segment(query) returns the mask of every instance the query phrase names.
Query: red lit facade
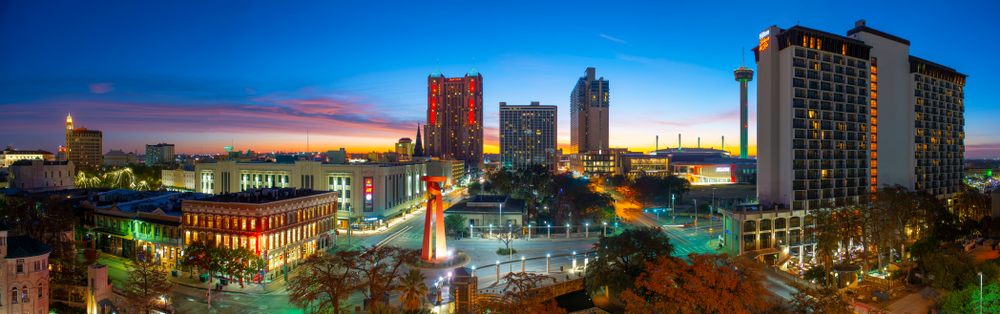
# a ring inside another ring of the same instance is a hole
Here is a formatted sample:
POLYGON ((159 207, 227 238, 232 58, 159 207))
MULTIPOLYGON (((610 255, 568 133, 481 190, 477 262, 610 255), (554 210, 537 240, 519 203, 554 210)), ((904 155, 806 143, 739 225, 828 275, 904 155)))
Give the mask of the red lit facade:
POLYGON ((477 165, 482 162, 483 144, 483 128, 482 124, 483 110, 482 77, 474 67, 469 73, 462 77, 456 78, 446 78, 438 70, 428 76, 427 89, 428 94, 427 123, 424 127, 424 133, 426 137, 424 152, 425 156, 438 157, 442 159, 461 160, 469 164, 477 165))

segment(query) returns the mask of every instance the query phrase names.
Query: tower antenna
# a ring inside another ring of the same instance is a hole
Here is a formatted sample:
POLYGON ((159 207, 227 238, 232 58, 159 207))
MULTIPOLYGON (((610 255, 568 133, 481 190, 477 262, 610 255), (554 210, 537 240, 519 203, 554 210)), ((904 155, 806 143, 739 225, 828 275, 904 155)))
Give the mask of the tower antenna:
POLYGON ((743 56, 742 65, 744 68, 745 66, 745 46, 741 46, 741 51, 743 56))

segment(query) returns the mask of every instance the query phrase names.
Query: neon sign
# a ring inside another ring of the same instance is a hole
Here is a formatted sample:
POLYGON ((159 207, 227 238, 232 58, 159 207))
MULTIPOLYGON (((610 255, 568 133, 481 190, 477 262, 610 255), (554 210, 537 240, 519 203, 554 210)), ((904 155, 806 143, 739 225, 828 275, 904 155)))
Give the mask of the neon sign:
POLYGON ((769 38, 771 37, 764 37, 759 40, 759 50, 760 52, 764 51, 768 48, 769 44, 769 38))
POLYGON ((716 167, 715 171, 718 172, 730 172, 730 167, 716 167))
POLYGON ((769 29, 767 29, 759 34, 759 39, 763 39, 768 36, 769 36, 769 29))
POLYGON ((364 211, 369 211, 367 212, 373 211, 373 177, 364 177, 364 211))

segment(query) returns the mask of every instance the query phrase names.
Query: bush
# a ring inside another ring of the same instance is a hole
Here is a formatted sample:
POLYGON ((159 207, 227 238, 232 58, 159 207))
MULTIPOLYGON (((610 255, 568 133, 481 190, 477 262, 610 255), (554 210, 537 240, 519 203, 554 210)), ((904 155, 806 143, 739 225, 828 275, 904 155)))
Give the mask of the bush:
POLYGON ((516 249, 512 248, 508 250, 508 249, 503 248, 499 248, 496 252, 496 254, 503 255, 507 255, 516 254, 518 251, 516 249))

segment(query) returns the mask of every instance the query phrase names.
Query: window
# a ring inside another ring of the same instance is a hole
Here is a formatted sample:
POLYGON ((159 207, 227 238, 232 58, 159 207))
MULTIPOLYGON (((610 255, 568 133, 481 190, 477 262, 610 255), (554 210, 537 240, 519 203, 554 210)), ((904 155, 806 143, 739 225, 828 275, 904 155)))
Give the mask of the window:
POLYGON ((39 283, 38 286, 38 299, 41 300, 42 300, 43 296, 43 287, 42 283, 39 283))
POLYGON ((22 301, 26 303, 29 301, 29 293, 28 288, 27 286, 23 286, 22 289, 22 301))
POLYGON ((24 273, 24 260, 22 259, 18 259, 16 262, 16 273, 24 273))
POLYGON ((12 300, 11 304, 16 304, 18 303, 17 299, 18 301, 17 295, 18 297, 18 289, 15 287, 12 288, 11 300, 12 300))

